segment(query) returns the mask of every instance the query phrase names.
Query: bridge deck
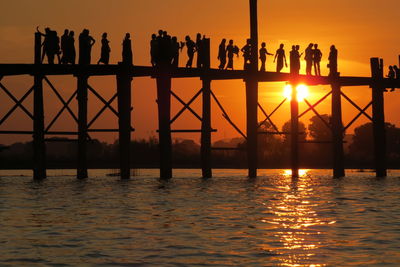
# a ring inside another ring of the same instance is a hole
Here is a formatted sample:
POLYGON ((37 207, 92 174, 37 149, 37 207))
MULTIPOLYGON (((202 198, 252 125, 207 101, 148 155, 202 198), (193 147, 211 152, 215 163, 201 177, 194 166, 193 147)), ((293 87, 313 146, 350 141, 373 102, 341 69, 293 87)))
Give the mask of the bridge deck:
MULTIPOLYGON (((170 69, 167 74, 173 78, 186 78, 197 77, 212 80, 251 79, 255 79, 261 82, 287 82, 294 81, 311 85, 326 85, 334 83, 338 83, 342 86, 369 86, 379 81, 379 85, 386 88, 400 88, 400 80, 384 79, 375 82, 371 77, 360 77, 342 76, 335 79, 327 76, 314 76, 300 75, 294 76, 288 73, 264 72, 250 73, 244 70, 228 70, 208 69, 186 68, 178 68, 174 69, 170 69)), ((99 76, 116 75, 122 71, 128 72, 133 77, 156 77, 162 74, 157 68, 146 66, 135 66, 123 67, 117 64, 109 65, 89 65, 85 66, 79 65, 53 65, 43 64, 39 65, 31 64, 0 64, 0 76, 29 75, 41 74, 46 75, 80 75, 85 74, 89 76, 99 76)), ((164 76, 167 73, 163 72, 164 76)))

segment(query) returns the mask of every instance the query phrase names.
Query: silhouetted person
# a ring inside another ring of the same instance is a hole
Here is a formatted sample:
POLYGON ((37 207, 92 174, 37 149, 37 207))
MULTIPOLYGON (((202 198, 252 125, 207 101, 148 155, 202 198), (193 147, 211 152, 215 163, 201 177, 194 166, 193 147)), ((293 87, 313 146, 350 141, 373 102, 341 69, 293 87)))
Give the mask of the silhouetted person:
POLYGON ((200 33, 197 33, 196 38, 196 45, 197 59, 196 66, 197 68, 201 68, 203 65, 203 51, 204 53, 203 45, 203 41, 200 33))
POLYGON ((284 45, 285 44, 280 44, 280 46, 278 50, 277 50, 275 55, 274 62, 277 61, 276 72, 278 72, 279 73, 282 69, 284 65, 284 63, 287 68, 287 63, 285 54, 285 50, 283 49, 284 45))
POLYGON ((312 71, 313 57, 313 43, 310 43, 306 49, 305 52, 305 58, 304 58, 306 62, 306 75, 312 75, 312 71))
POLYGON ((230 69, 232 70, 234 69, 233 58, 235 53, 238 57, 239 50, 238 47, 234 45, 233 40, 230 40, 227 47, 226 48, 227 53, 228 61, 226 68, 226 69, 230 69))
POLYGON ((338 52, 334 45, 331 45, 330 50, 330 51, 328 59, 329 63, 328 64, 328 68, 330 69, 329 76, 336 76, 338 72, 338 64, 337 60, 338 56, 338 52))
POLYGON ((89 34, 89 30, 85 28, 79 36, 79 64, 88 65, 91 63, 91 49, 95 42, 95 41, 89 34))
POLYGON ((107 33, 103 33, 102 35, 101 44, 102 44, 101 49, 101 54, 100 58, 97 63, 98 64, 103 63, 107 65, 109 64, 110 52, 111 50, 109 45, 109 41, 107 38, 107 33))
POLYGON ((133 64, 133 59, 132 48, 131 44, 130 33, 126 33, 125 37, 122 44, 122 61, 124 64, 131 65, 133 64))
POLYGON ((151 63, 153 67, 156 66, 157 60, 158 47, 158 43, 156 34, 152 34, 150 44, 150 49, 151 63))
POLYGON ((172 54, 172 66, 176 68, 179 66, 179 55, 180 51, 182 48, 180 44, 177 40, 177 37, 175 36, 171 38, 172 54))
POLYGON ((301 65, 300 59, 303 54, 302 52, 300 55, 299 49, 300 51, 300 46, 298 45, 296 45, 295 50, 296 50, 294 56, 295 63, 294 66, 294 72, 295 74, 299 74, 300 73, 301 65))
POLYGON ((195 53, 196 45, 190 38, 191 37, 187 36, 185 37, 187 50, 188 60, 186 64, 186 68, 192 68, 194 53, 195 53))
POLYGON ((393 68, 395 72, 396 79, 399 80, 400 80, 400 69, 396 66, 398 65, 394 65, 393 68))
POLYGON ((294 45, 292 45, 292 49, 289 53, 290 61, 290 73, 293 74, 295 73, 295 69, 297 68, 295 66, 296 62, 295 64, 296 58, 295 60, 296 56, 296 46, 294 45))
POLYGON ((227 54, 226 47, 226 39, 222 39, 222 40, 219 46, 218 55, 218 60, 220 61, 219 68, 221 70, 223 70, 225 66, 226 62, 226 52, 227 54))
MULTIPOLYGON (((394 69, 393 66, 389 66, 389 71, 387 76, 390 80, 394 80, 396 78, 396 74, 394 69)), ((393 88, 389 91, 393 92, 395 89, 396 88, 393 88)), ((385 91, 387 91, 386 89, 385 91)))
POLYGON ((247 38, 246 45, 242 47, 241 52, 243 53, 244 61, 244 69, 247 69, 248 64, 250 64, 251 58, 251 48, 252 50, 251 44, 251 40, 247 38))
POLYGON ((259 55, 261 62, 261 66, 260 71, 266 71, 266 61, 267 55, 269 55, 273 56, 273 54, 268 52, 266 48, 266 43, 264 42, 262 42, 261 47, 259 51, 260 57, 259 55))
POLYGON ((59 38, 56 31, 52 31, 50 28, 46 27, 45 29, 45 33, 40 32, 37 26, 37 32, 41 34, 44 38, 44 40, 42 44, 43 48, 42 56, 41 61, 43 62, 45 56, 47 56, 48 64, 54 64, 54 58, 57 54, 58 58, 60 64, 60 59, 59 52, 60 54, 59 38))
POLYGON ((317 76, 321 76, 320 65, 321 60, 322 56, 322 53, 320 49, 318 49, 318 44, 314 44, 313 56, 314 68, 316 77, 317 76))
POLYGON ((74 37, 74 31, 70 31, 69 34, 67 41, 67 47, 66 51, 67 63, 70 63, 74 65, 76 60, 75 40, 74 37))
POLYGON ((63 64, 67 64, 68 62, 68 48, 69 34, 69 30, 65 28, 64 33, 61 37, 61 49, 62 53, 61 62, 63 64))

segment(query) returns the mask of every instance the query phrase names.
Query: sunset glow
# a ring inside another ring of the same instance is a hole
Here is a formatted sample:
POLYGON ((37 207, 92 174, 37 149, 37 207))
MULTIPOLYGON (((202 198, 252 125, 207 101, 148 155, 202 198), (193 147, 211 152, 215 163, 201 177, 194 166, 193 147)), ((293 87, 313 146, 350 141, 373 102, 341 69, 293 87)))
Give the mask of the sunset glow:
MULTIPOLYGON (((301 84, 296 87, 297 95, 297 101, 301 102, 302 101, 309 96, 309 91, 307 86, 303 84, 301 84)), ((284 90, 283 95, 289 100, 291 100, 293 87, 289 84, 287 84, 284 88, 284 90)))

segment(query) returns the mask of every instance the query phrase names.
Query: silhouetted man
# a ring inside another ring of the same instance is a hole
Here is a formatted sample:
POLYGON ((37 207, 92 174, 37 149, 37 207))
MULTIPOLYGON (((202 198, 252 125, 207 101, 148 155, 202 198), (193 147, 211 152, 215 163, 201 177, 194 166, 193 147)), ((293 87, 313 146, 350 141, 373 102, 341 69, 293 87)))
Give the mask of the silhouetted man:
POLYGON ((223 70, 225 66, 226 62, 226 39, 222 39, 221 44, 220 42, 218 53, 218 57, 217 57, 220 62, 219 67, 220 70, 223 70))
POLYGON ((111 51, 109 44, 109 40, 107 38, 107 33, 103 33, 102 35, 101 44, 102 44, 101 49, 101 54, 100 58, 97 63, 98 64, 103 63, 107 65, 109 64, 110 51, 111 51))
POLYGON ((191 40, 189 36, 187 36, 185 37, 187 50, 188 60, 186 64, 186 68, 192 68, 193 60, 194 55, 195 51, 196 44, 191 40))
POLYGON ((248 64, 250 64, 251 58, 251 48, 252 50, 251 44, 251 40, 247 38, 246 45, 242 47, 241 52, 243 53, 244 61, 244 69, 247 69, 248 64))
POLYGON ((301 55, 299 51, 300 47, 299 45, 296 45, 295 50, 296 48, 295 59, 294 57, 295 61, 295 67, 294 65, 295 69, 294 70, 295 74, 299 74, 300 73, 301 65, 300 59, 303 54, 302 52, 301 55))
POLYGON ((313 57, 313 43, 310 43, 306 49, 305 52, 305 58, 304 58, 306 62, 306 74, 308 75, 312 75, 312 71, 313 57))
POLYGON ((43 62, 45 55, 47 56, 48 64, 54 64, 54 56, 57 54, 59 62, 60 64, 60 60, 59 51, 60 50, 59 43, 59 37, 57 36, 57 32, 55 31, 50 30, 50 28, 46 27, 45 29, 45 33, 41 33, 37 26, 37 32, 41 34, 44 38, 44 40, 42 44, 43 48, 42 56, 41 61, 43 62))
POLYGON ((334 45, 331 45, 330 50, 329 56, 328 59, 329 63, 328 64, 328 68, 330 69, 329 76, 336 76, 338 73, 338 64, 337 60, 338 56, 338 52, 334 45))
POLYGON ((176 68, 179 66, 179 53, 181 48, 180 44, 177 40, 177 37, 175 36, 171 38, 172 54, 172 66, 176 68))
POLYGON ((64 33, 61 37, 61 49, 62 53, 61 62, 63 64, 67 64, 68 62, 68 48, 69 30, 65 28, 64 33))
POLYGON ((203 42, 200 33, 197 33, 196 39, 196 43, 197 61, 196 66, 197 68, 201 68, 203 65, 203 42))
POLYGON ((268 52, 266 48, 266 43, 264 42, 262 42, 261 47, 259 51, 260 57, 259 55, 261 62, 261 66, 260 71, 266 71, 266 61, 267 55, 269 55, 273 56, 274 54, 268 52))
POLYGON ((313 54, 313 58, 315 74, 317 76, 321 76, 320 65, 321 59, 322 57, 322 53, 320 49, 318 49, 318 44, 315 44, 314 47, 313 54))
POLYGON ((133 63, 133 57, 132 48, 131 44, 130 33, 126 33, 125 37, 122 44, 122 62, 127 65, 132 65, 133 63))
POLYGON ((287 63, 285 54, 285 50, 282 48, 284 48, 284 44, 280 44, 280 46, 278 50, 277 50, 275 55, 274 62, 277 61, 276 72, 280 73, 284 65, 284 63, 287 68, 287 63))

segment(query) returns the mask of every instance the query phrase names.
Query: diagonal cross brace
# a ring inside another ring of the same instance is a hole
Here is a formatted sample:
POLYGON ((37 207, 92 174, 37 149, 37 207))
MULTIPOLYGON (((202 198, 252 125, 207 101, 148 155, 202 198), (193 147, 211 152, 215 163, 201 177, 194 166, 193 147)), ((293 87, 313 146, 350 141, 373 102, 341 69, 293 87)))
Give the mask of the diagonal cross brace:
MULTIPOLYGON (((61 116, 61 114, 64 109, 68 109, 67 110, 76 122, 78 122, 78 118, 76 116, 67 103, 63 98, 58 92, 56 89, 47 77, 45 75, 44 79, 46 82, 50 87, 55 94, 62 103, 64 105, 60 114, 61 116)), ((48 129, 51 127, 47 127, 48 129)), ((75 91, 74 95, 76 93, 75 91)))
POLYGON ((0 88, 15 102, 17 106, 19 106, 31 119, 35 119, 34 118, 31 112, 30 112, 22 105, 22 101, 17 100, 7 88, 1 83, 0 84, 0 88))
POLYGON ((119 115, 117 111, 111 106, 111 104, 117 95, 115 95, 108 101, 107 101, 95 90, 88 84, 87 85, 88 89, 104 104, 106 108, 108 108, 118 117, 119 115))
POLYGON ((186 103, 177 95, 171 90, 171 93, 184 107, 171 119, 170 124, 171 124, 187 109, 198 119, 201 121, 202 121, 202 119, 190 106, 196 98, 200 95, 203 90, 204 89, 200 89, 190 100, 188 103, 186 103))
POLYGON ((314 104, 312 105, 298 116, 298 118, 300 118, 310 111, 325 100, 331 93, 332 95, 332 91, 331 91, 328 93, 319 100, 314 104))
POLYGON ((276 131, 277 132, 279 132, 278 128, 273 123, 271 119, 270 119, 273 114, 286 102, 287 98, 284 98, 282 102, 268 115, 259 103, 258 104, 261 110, 266 117, 260 124, 259 122, 258 129, 264 123, 268 120, 270 120, 269 121, 276 131))
POLYGON ((351 104, 358 110, 359 110, 359 112, 366 116, 369 120, 373 121, 372 117, 365 112, 366 111, 362 109, 354 102, 346 95, 342 92, 341 91, 341 95, 351 104))
MULTIPOLYGON (((63 103, 63 106, 53 119, 46 128, 45 132, 48 132, 52 126, 57 120, 58 119, 65 109, 69 107, 69 105, 76 95, 77 93, 77 89, 65 103, 63 103)), ((74 119, 77 123, 77 119, 74 114, 73 117, 74 119)))
POLYGON ((364 114, 367 109, 372 105, 372 101, 363 109, 356 115, 358 116, 356 116, 348 123, 346 127, 344 127, 343 132, 345 132, 359 117, 364 114))
POLYGON ((330 124, 322 117, 314 107, 314 106, 309 103, 307 99, 304 99, 304 101, 319 119, 326 125, 328 129, 332 130, 332 128, 330 124))
MULTIPOLYGON (((105 102, 105 104, 100 110, 93 118, 90 122, 89 122, 87 127, 90 128, 90 127, 100 116, 107 108, 110 108, 112 110, 110 107, 111 103, 117 98, 118 94, 117 92, 116 94, 114 94, 112 98, 107 102, 105 102)), ((116 116, 119 117, 118 113, 116 113, 116 116)), ((113 113, 115 114, 114 111, 113 113)))
POLYGON ((243 137, 247 140, 247 138, 245 134, 234 124, 230 118, 221 104, 218 100, 214 93, 210 90, 211 95, 217 104, 220 109, 223 113, 223 116, 234 129, 243 137))
MULTIPOLYGON (((3 117, 0 121, 0 125, 4 123, 7 119, 15 110, 20 105, 22 105, 23 101, 29 96, 34 89, 34 86, 32 86, 18 101, 3 117)), ((31 118, 33 119, 33 115, 31 118)))
POLYGON ((270 118, 270 114, 269 116, 260 104, 259 102, 258 105, 258 106, 262 112, 265 116, 266 117, 258 126, 258 128, 260 128, 262 124, 266 122, 268 120, 269 122, 276 132, 279 132, 279 129, 277 127, 270 118))

